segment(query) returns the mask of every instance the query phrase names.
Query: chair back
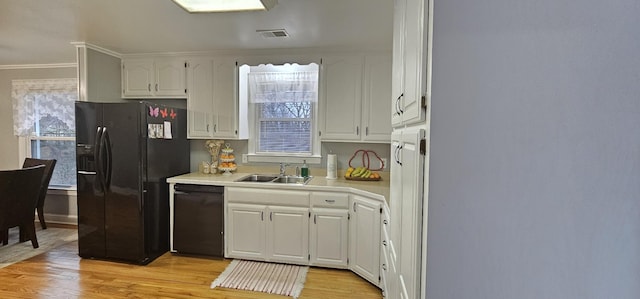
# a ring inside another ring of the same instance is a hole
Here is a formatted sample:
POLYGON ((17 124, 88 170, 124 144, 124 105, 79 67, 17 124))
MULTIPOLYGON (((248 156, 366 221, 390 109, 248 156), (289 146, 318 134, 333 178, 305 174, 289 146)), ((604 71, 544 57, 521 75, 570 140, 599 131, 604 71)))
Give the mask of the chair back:
POLYGON ((44 174, 40 185, 38 189, 39 189, 38 201, 36 207, 43 207, 44 203, 47 193, 49 184, 56 164, 57 160, 53 159, 47 160, 43 159, 29 158, 25 158, 23 164, 23 168, 31 167, 39 165, 43 165, 45 166, 44 170, 44 174))
POLYGON ((31 220, 33 223, 34 211, 38 198, 39 190, 44 172, 45 166, 40 165, 26 168, 0 171, 0 230, 20 225, 26 221, 31 220))

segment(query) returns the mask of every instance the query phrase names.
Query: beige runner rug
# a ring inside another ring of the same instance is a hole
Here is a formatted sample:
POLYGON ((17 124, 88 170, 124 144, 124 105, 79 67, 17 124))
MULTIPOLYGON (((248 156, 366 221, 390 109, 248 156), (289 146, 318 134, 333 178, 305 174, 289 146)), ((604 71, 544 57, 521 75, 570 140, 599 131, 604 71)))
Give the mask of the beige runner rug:
POLYGON ((297 298, 304 287, 304 284, 309 267, 284 264, 269 263, 240 260, 233 260, 221 275, 211 284, 211 288, 219 287, 255 291, 288 296, 297 298))

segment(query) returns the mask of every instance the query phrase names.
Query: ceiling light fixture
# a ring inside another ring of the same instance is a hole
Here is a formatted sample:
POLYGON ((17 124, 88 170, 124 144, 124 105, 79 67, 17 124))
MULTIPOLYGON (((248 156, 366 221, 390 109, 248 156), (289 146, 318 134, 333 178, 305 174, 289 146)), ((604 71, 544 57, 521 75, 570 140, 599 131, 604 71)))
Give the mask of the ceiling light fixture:
POLYGON ((226 12, 235 11, 243 11, 268 10, 277 4, 277 0, 172 0, 177 4, 190 13, 226 12))

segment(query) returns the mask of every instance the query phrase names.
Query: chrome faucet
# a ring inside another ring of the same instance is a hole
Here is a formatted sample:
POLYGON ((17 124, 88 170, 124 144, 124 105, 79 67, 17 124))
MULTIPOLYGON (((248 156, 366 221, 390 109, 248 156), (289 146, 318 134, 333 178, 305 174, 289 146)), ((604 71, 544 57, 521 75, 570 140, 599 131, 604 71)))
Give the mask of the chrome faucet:
POLYGON ((289 164, 284 163, 280 163, 280 176, 285 176, 286 174, 286 166, 289 166, 289 164))

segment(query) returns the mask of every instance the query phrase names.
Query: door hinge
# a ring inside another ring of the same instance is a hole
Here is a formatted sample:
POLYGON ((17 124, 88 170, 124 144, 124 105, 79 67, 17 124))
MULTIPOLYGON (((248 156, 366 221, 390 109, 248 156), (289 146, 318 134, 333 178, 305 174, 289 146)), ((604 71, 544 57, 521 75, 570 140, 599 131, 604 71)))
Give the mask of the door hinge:
POLYGON ((185 88, 184 93, 187 94, 187 89, 186 90, 185 88))
POLYGON ((308 216, 309 214, 309 219, 311 217, 311 213, 309 211, 308 216))
POLYGON ((426 139, 421 139, 420 142, 420 147, 419 145, 420 149, 419 150, 421 155, 425 156, 426 154, 426 139))
POLYGON ((381 276, 378 276, 378 282, 381 282, 381 276))
POLYGON ((421 99, 421 107, 425 108, 426 110, 427 106, 426 96, 422 96, 421 99))
POLYGON ((348 266, 350 261, 348 257, 346 261, 346 262, 348 266))
POLYGON ((308 256, 308 260, 310 260, 310 253, 308 256))
POLYGON ((186 61, 184 64, 185 68, 189 67, 188 66, 188 64, 186 61))
POLYGON ((350 220, 351 216, 350 218, 350 213, 348 213, 348 220, 350 220))
POLYGON ((380 214, 384 213, 383 212, 382 206, 380 209, 380 214))

